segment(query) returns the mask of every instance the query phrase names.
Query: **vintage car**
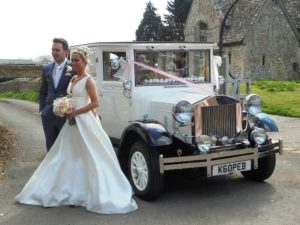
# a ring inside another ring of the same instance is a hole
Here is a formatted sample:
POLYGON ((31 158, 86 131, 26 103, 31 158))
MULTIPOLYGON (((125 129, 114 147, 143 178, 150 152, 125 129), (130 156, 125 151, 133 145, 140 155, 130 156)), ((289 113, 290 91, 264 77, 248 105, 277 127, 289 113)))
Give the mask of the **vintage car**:
POLYGON ((213 53, 217 46, 212 43, 192 43, 120 42, 118 43, 93 43, 74 46, 72 48, 83 46, 91 48, 89 71, 95 77, 101 102, 98 111, 102 125, 109 136, 116 150, 122 169, 129 179, 137 196, 145 200, 153 200, 160 195, 164 187, 164 175, 176 171, 196 170, 208 177, 240 172, 245 178, 256 181, 263 181, 271 176, 276 164, 276 153, 282 153, 283 149, 282 140, 271 140, 269 133, 279 131, 272 117, 262 112, 262 100, 257 94, 250 94, 242 99, 217 93, 221 82, 213 53))

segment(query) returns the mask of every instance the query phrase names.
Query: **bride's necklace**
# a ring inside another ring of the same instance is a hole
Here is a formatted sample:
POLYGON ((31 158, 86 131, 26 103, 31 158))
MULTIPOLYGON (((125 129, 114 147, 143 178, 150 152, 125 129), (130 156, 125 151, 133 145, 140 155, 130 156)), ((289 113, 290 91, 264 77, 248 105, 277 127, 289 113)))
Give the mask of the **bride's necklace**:
POLYGON ((78 76, 80 75, 78 75, 74 78, 75 82, 77 82, 87 76, 87 74, 83 74, 83 75, 78 76))

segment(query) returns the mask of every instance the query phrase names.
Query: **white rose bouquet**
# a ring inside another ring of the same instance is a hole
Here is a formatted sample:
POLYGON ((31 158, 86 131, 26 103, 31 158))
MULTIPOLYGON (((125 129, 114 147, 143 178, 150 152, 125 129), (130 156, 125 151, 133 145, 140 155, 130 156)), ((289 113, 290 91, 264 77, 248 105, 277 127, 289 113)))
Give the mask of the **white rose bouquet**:
MULTIPOLYGON (((66 115, 64 114, 69 114, 73 112, 74 108, 74 107, 71 100, 70 96, 63 96, 65 97, 60 97, 55 99, 53 103, 53 112, 56 116, 63 117, 66 115)), ((69 123, 71 126, 75 124, 76 124, 76 122, 75 118, 71 118, 73 119, 69 119, 69 123)))

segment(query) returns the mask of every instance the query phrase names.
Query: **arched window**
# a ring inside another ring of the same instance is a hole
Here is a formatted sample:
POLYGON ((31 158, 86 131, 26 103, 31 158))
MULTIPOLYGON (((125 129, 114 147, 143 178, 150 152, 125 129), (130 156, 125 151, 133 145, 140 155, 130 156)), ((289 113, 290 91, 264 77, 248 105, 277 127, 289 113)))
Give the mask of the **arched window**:
POLYGON ((200 21, 198 25, 199 27, 199 41, 202 42, 207 42, 208 38, 208 25, 205 23, 201 21, 200 21))

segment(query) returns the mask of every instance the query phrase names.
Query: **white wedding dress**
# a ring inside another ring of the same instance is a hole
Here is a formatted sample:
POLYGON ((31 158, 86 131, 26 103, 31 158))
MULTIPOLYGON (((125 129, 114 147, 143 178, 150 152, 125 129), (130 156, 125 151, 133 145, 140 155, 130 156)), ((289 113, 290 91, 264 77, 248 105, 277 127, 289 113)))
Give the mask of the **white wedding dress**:
MULTIPOLYGON (((118 214, 131 212, 137 209, 137 205, 132 196, 133 192, 130 184, 121 169, 117 158, 109 138, 103 129, 98 118, 91 111, 75 117, 76 125, 71 126, 66 122, 54 144, 23 189, 15 198, 19 203, 34 205, 40 205, 46 207, 55 207, 63 205, 70 205, 83 206, 89 211, 105 214, 118 214)), ((72 99, 75 108, 80 108, 88 103, 90 99, 85 87, 87 79, 92 77, 87 76, 75 84, 72 89, 72 99)), ((71 82, 68 88, 69 93, 71 89, 71 82)))

